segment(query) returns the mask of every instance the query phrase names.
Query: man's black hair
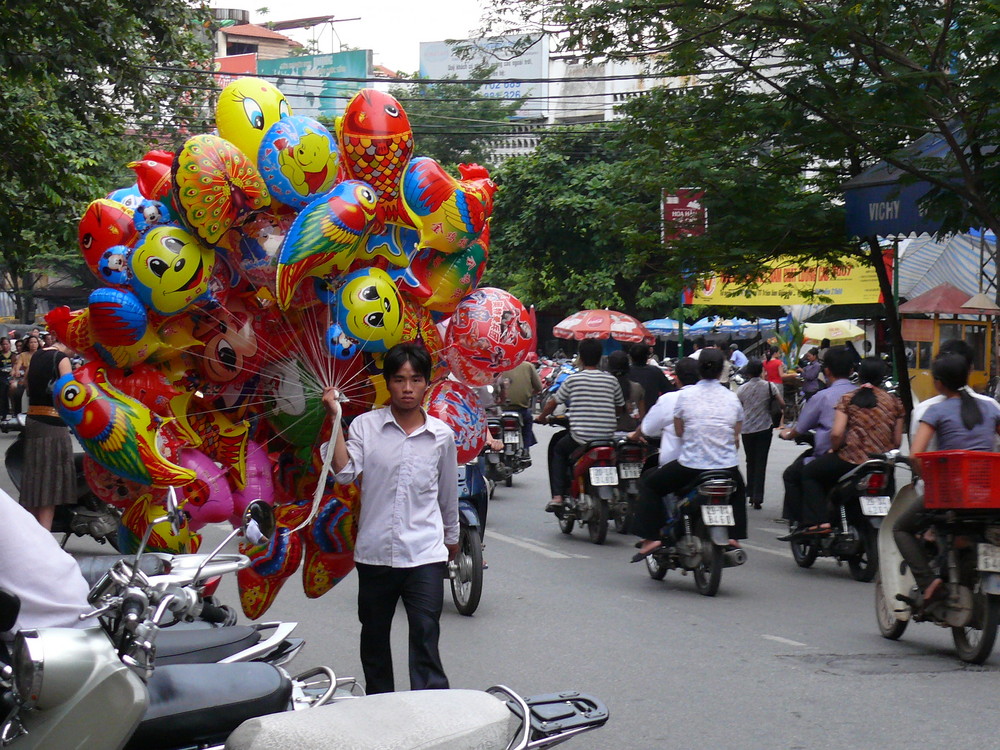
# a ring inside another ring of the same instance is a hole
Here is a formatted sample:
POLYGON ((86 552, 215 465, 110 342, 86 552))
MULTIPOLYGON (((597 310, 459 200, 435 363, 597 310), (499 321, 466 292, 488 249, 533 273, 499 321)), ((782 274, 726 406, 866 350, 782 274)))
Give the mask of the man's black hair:
POLYGON ((582 365, 588 367, 595 367, 599 365, 603 351, 603 346, 601 342, 595 339, 586 339, 580 342, 578 353, 582 365))
POLYGON ((690 357, 684 357, 677 361, 675 368, 675 373, 682 386, 691 385, 696 383, 700 380, 699 361, 690 357))
POLYGON ((634 343, 629 349, 629 355, 632 362, 633 363, 638 366, 645 365, 650 357, 650 348, 648 345, 640 343, 634 343))
POLYGON ((763 371, 763 366, 761 360, 752 357, 743 368, 743 373, 749 378, 759 377, 763 371))
POLYGON ((958 355, 962 357, 967 361, 969 370, 971 369, 975 360, 975 353, 973 347, 965 341, 960 339, 951 339, 941 344, 938 353, 938 357, 949 355, 958 355))
POLYGON ((718 348, 704 348, 697 361, 699 365, 699 370, 702 377, 706 379, 718 379, 723 372, 725 356, 718 348))
POLYGON ((852 351, 842 346, 829 348, 823 357, 823 364, 835 378, 844 378, 849 377, 854 368, 854 356, 852 351))
POLYGON ((402 342, 391 347, 385 355, 383 363, 383 375, 387 383, 408 361, 416 373, 422 375, 428 383, 431 378, 431 358, 429 353, 423 345, 412 342, 402 342))

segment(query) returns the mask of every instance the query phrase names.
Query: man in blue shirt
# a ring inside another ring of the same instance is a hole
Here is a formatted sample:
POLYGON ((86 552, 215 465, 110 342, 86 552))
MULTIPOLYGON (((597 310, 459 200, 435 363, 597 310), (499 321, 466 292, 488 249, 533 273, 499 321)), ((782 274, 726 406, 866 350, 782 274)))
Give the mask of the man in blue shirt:
POLYGON ((748 358, 739 348, 737 344, 734 343, 729 346, 730 353, 729 357, 732 363, 734 373, 735 372, 739 372, 748 362, 748 358))
POLYGON ((852 354, 844 347, 830 348, 822 362, 829 387, 820 391, 806 402, 794 427, 787 428, 778 433, 781 439, 792 440, 814 430, 814 448, 800 456, 786 469, 783 475, 785 490, 783 517, 793 529, 801 521, 802 495, 802 471, 804 466, 815 457, 828 453, 831 448, 830 435, 835 415, 835 406, 845 394, 855 390, 856 386, 849 379, 854 367, 852 354))

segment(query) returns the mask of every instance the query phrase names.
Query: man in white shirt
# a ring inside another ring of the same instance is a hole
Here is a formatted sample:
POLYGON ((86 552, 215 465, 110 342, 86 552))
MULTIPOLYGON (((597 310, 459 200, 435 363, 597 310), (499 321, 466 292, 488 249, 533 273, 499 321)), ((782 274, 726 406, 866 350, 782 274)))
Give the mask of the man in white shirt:
POLYGON ((679 359, 676 365, 674 375, 681 389, 663 394, 645 416, 639 429, 628 436, 633 440, 638 440, 643 436, 660 438, 658 461, 660 467, 668 463, 677 459, 680 454, 681 447, 680 440, 675 431, 674 418, 675 406, 681 392, 696 384, 700 378, 697 361, 689 357, 679 359))
POLYGON ((59 546, 50 532, 43 528, 31 514, 5 492, 0 489, 0 586, 17 595, 20 600, 20 610, 13 632, 25 628, 60 627, 89 627, 98 624, 93 620, 81 621, 78 616, 92 609, 87 601, 89 588, 75 560, 59 546))
MULTIPOLYGON (((390 633, 397 602, 402 599, 409 623, 409 669, 411 690, 446 689, 450 686, 442 666, 438 646, 446 564, 457 554, 459 534, 457 471, 457 452, 452 429, 442 421, 425 413, 421 405, 430 380, 431 360, 425 347, 405 342, 391 348, 384 358, 383 371, 390 397, 390 407, 361 414, 352 422, 346 444, 342 432, 336 436, 333 463, 337 483, 348 484, 361 477, 361 496, 354 556, 359 578, 358 611, 362 627, 360 650, 368 694, 394 691, 390 633)), ((324 392, 323 403, 332 416, 339 412, 338 392, 331 387, 324 392)))

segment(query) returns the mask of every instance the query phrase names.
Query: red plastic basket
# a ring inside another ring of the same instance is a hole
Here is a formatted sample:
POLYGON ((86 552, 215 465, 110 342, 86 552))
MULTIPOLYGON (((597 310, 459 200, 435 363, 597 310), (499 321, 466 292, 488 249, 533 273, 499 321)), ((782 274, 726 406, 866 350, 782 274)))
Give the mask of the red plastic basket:
POLYGON ((921 463, 921 471, 924 482, 924 499, 925 509, 983 509, 1000 508, 1000 453, 960 450, 952 450, 915 454, 921 463))

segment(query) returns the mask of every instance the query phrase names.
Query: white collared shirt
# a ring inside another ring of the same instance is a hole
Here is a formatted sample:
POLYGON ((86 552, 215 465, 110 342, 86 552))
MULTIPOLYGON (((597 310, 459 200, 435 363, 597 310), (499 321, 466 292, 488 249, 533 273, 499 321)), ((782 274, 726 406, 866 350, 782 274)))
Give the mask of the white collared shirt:
POLYGON ((361 414, 351 423, 346 444, 349 460, 343 470, 336 473, 336 482, 346 485, 362 475, 360 509, 357 524, 358 532, 354 552, 354 561, 365 564, 405 568, 448 560, 447 544, 457 543, 459 536, 457 468, 457 452, 452 429, 441 420, 425 414, 425 424, 407 435, 394 419, 390 407, 361 414))
POLYGON ((693 386, 682 390, 675 406, 675 418, 683 419, 684 427, 681 442, 681 451, 677 460, 684 466, 695 469, 722 469, 737 466, 739 462, 736 441, 736 425, 742 422, 744 414, 742 405, 736 395, 717 380, 703 379, 693 386))
POLYGON ((660 396, 656 403, 649 410, 642 421, 641 430, 644 435, 651 437, 660 436, 660 441, 658 461, 660 466, 675 460, 680 456, 681 443, 675 431, 674 416, 676 403, 682 391, 692 387, 688 385, 679 390, 666 393, 660 396))

